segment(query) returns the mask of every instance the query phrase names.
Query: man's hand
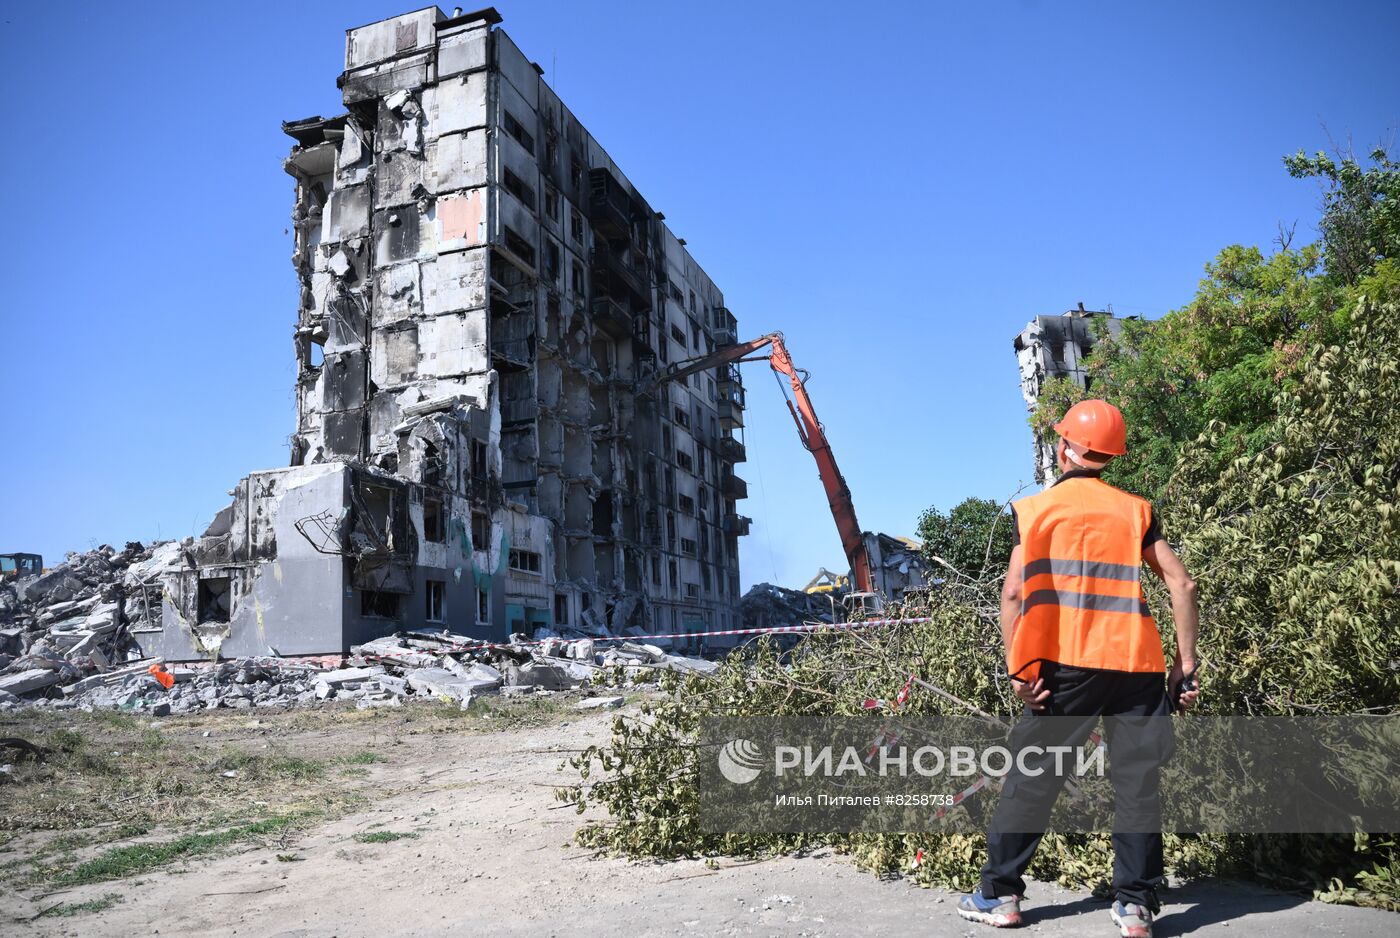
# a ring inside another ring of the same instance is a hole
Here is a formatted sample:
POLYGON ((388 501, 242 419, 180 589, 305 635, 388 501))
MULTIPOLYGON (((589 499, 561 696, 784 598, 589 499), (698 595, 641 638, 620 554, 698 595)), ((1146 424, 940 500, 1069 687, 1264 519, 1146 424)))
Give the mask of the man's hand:
POLYGON ((1192 675, 1191 684, 1183 690, 1178 702, 1182 710, 1191 709, 1200 693, 1200 678, 1196 661, 1178 657, 1174 663, 1168 676, 1168 693, 1174 693, 1179 684, 1188 673, 1192 675))
POLYGON ((1044 680, 1038 677, 1032 682, 1023 681, 1012 678, 1014 693, 1028 705, 1033 711, 1040 712, 1046 709, 1046 702, 1050 696, 1050 691, 1044 687, 1044 680))

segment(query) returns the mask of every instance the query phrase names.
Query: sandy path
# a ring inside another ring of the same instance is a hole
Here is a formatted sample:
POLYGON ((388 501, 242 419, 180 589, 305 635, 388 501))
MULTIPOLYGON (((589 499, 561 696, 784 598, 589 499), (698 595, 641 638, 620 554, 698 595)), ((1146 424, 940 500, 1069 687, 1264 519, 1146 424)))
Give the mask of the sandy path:
MULTIPOLYGON (((660 864, 597 858, 567 843, 578 820, 569 808, 556 809, 548 785, 564 777, 554 771, 562 757, 542 750, 605 738, 609 717, 598 715, 566 724, 492 734, 410 737, 392 748, 393 761, 371 766, 372 779, 392 794, 365 810, 301 835, 291 843, 203 861, 139 879, 84 887, 54 899, 73 903, 118 890, 126 900, 103 914, 0 925, 3 934, 48 935, 303 936, 319 938, 383 935, 827 935, 882 934, 954 936, 993 933, 956 919, 952 894, 878 879, 831 855, 728 865, 715 872, 694 861, 660 864), (381 830, 417 833, 417 837, 379 844, 357 843, 354 833, 381 830), (278 852, 301 855, 303 862, 277 862, 278 852)), ((1174 889, 1157 934, 1236 935, 1259 929, 1273 935, 1391 936, 1400 930, 1400 919, 1389 913, 1315 903, 1250 887, 1215 884, 1174 889)), ((1038 885, 1027 907, 1030 932, 1048 935, 1115 935, 1104 905, 1079 892, 1038 885)))

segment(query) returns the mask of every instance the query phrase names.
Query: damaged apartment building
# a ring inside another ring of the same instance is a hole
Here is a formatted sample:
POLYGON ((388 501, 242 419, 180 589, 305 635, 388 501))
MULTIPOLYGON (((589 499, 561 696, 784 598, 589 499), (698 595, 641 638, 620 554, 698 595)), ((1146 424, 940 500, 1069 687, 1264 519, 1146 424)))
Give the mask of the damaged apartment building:
MULTIPOLYGON (((1090 390, 1092 379, 1086 361, 1100 335, 1118 336, 1123 322, 1111 312, 1086 310, 1082 301, 1076 308, 1059 315, 1038 315, 1016 336, 1014 343, 1021 379, 1021 391, 1028 409, 1033 412, 1046 381, 1058 378, 1066 379, 1085 391, 1090 390)), ((1054 441, 1037 432, 1035 436, 1035 481, 1044 485, 1055 477, 1056 469, 1054 441)))
POLYGON ((733 367, 664 383, 648 380, 668 365, 735 341, 736 322, 715 284, 499 26, 495 10, 449 16, 433 6, 347 31, 341 90, 346 113, 284 123, 294 143, 284 168, 296 180, 294 265, 302 291, 295 335, 297 420, 290 467, 249 474, 204 536, 171 549, 145 586, 145 652, 180 659, 209 654, 326 654, 402 628, 434 627, 489 640, 537 630, 684 632, 737 625, 738 541, 750 522, 739 514, 743 388, 733 367))

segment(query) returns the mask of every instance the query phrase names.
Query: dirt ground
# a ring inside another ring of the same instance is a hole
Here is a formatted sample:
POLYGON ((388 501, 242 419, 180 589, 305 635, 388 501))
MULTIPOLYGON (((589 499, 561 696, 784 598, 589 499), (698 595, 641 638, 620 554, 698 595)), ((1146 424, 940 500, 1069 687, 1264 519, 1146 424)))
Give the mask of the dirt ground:
MULTIPOLYGON (((215 712, 160 725, 73 717, 27 723, 11 714, 0 720, 0 737, 29 732, 52 741, 64 721, 77 721, 81 740, 60 736, 116 793, 104 797, 63 777, 63 769, 20 768, 16 781, 0 786, 0 814, 10 834, 0 847, 1 935, 339 936, 400 935, 813 935, 890 934, 957 936, 990 933, 955 917, 955 895, 873 876, 830 854, 753 862, 633 862, 596 856, 570 843, 579 818, 552 798, 564 749, 606 739, 611 713, 576 715, 566 699, 549 705, 464 717, 432 703, 384 711, 325 710, 271 715, 215 712), (160 863, 126 847, 164 844, 184 835, 191 853, 160 863), (204 832, 232 827, 246 832, 233 842, 210 849, 204 832), (268 818, 290 813, 300 820, 290 827, 266 829, 268 818), (161 766, 162 784, 128 780, 161 766), (76 795, 97 799, 89 808, 72 808, 76 795)), ((1375 910, 1331 906, 1250 886, 1211 882, 1172 888, 1157 934, 1393 936, 1400 918, 1375 910)), ((1045 936, 1114 935, 1105 904, 1082 892, 1037 884, 1026 905, 1029 931, 1045 936)))

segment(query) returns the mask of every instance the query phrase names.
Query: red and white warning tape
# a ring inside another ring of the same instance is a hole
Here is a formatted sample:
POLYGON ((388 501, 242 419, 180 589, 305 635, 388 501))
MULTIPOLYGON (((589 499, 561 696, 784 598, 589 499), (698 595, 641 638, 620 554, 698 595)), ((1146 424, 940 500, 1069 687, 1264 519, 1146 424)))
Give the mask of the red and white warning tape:
POLYGON ((938 820, 942 818, 954 807, 958 806, 968 797, 990 784, 992 780, 991 776, 983 774, 972 785, 955 795, 949 805, 941 806, 935 811, 934 819, 938 820))
MULTIPOLYGON (((933 621, 930 617, 912 617, 866 620, 849 623, 805 623, 801 625, 774 627, 706 631, 702 632, 681 632, 615 636, 591 639, 595 641, 642 641, 650 639, 691 638, 718 636, 803 633, 828 630, 843 631, 877 626, 903 624, 921 624, 933 621)), ((549 639, 522 643, 527 644, 542 644, 549 639)))
MULTIPOLYGON (((776 634, 797 634, 824 631, 845 631, 885 625, 914 624, 924 624, 934 621, 928 617, 911 617, 864 620, 848 623, 805 623, 801 625, 758 628, 611 636, 598 638, 555 638, 512 643, 472 642, 450 644, 430 651, 424 650, 428 654, 454 653, 489 648, 507 648, 524 646, 541 645, 551 641, 570 642, 588 640, 595 642, 621 642, 679 638, 690 639, 717 636, 776 634)), ((381 657, 393 657, 388 653, 376 653, 381 657)))
MULTIPOLYGON (((980 777, 971 786, 954 796, 951 804, 938 808, 933 819, 938 820, 945 816, 952 807, 956 807, 967 797, 985 787, 993 781, 991 776, 985 774, 980 777)), ((1104 745, 1100 733, 1094 732, 1090 734, 1089 740, 1096 748, 1104 745)), ((1067 783, 1072 791, 1076 790, 1073 783, 1067 783)))
MULTIPOLYGON (((915 684, 916 676, 912 673, 891 702, 878 698, 866 698, 861 704, 864 709, 886 709, 891 713, 897 711, 907 700, 915 684)), ((941 819, 954 807, 958 806, 966 799, 992 782, 991 776, 984 774, 971 785, 954 796, 950 804, 938 808, 933 816, 935 820, 941 819)), ((868 764, 882 751, 896 744, 901 737, 884 724, 880 729, 876 738, 867 749, 864 760, 868 764)), ((917 867, 923 860, 923 851, 921 847, 911 862, 911 867, 917 867)))
MULTIPOLYGON (((891 714, 906 702, 916 679, 916 675, 911 675, 890 703, 877 698, 866 698, 862 704, 864 709, 886 708, 891 714)), ((892 732, 887 724, 881 726, 876 738, 867 749, 864 762, 869 765, 877 754, 896 744, 900 738, 898 734, 892 732)))

